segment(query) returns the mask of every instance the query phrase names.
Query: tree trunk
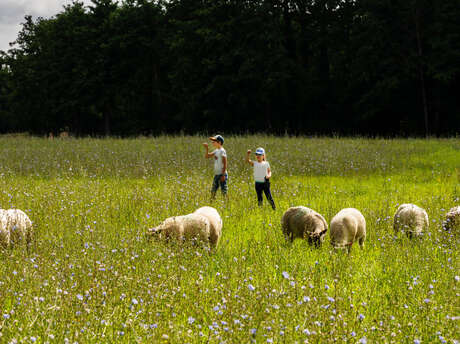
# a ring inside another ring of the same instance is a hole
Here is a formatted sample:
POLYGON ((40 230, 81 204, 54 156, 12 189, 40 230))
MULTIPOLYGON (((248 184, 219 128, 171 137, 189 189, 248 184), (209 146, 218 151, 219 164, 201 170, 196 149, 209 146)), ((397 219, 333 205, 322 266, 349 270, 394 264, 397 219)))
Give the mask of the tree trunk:
POLYGON ((441 102, 440 100, 441 96, 441 84, 439 80, 435 80, 434 89, 434 118, 434 131, 437 137, 438 135, 439 137, 440 129, 440 122, 441 102))
POLYGON ((104 128, 105 136, 110 136, 111 132, 110 119, 111 121, 111 107, 108 103, 105 108, 104 115, 104 128))
POLYGON ((420 10, 417 1, 415 3, 416 8, 415 9, 415 17, 416 35, 418 58, 418 68, 419 80, 421 89, 422 97, 422 103, 424 116, 425 134, 426 138, 430 135, 429 120, 426 86, 422 60, 423 56, 423 52, 421 40, 420 23, 420 10))

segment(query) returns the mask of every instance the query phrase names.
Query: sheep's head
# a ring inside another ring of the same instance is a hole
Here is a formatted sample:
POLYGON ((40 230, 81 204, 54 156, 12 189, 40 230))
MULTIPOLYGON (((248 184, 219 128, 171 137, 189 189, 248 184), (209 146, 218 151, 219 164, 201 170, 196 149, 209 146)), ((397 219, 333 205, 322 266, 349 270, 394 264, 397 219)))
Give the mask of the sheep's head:
POLYGON ((317 247, 320 247, 322 243, 325 239, 326 234, 328 229, 328 225, 324 218, 320 215, 319 214, 315 214, 315 222, 316 230, 313 232, 309 234, 308 240, 309 244, 314 244, 316 248, 317 247))
POLYGON ((150 228, 147 230, 147 234, 146 232, 145 235, 148 241, 149 240, 153 238, 157 238, 160 237, 162 230, 159 225, 158 227, 150 228))
POLYGON ((161 235, 165 230, 168 226, 167 221, 168 223, 168 219, 167 219, 157 226, 152 228, 148 229, 147 235, 150 237, 160 237, 161 235))
POLYGON ((170 229, 175 226, 176 226, 176 217, 172 217, 167 219, 157 226, 149 229, 147 234, 149 237, 153 237, 160 238, 163 236, 168 237, 168 236, 171 231, 170 229))
POLYGON ((153 235, 157 235, 161 234, 162 230, 163 229, 159 226, 155 227, 148 229, 148 234, 153 235))
POLYGON ((460 230, 460 209, 458 210, 449 212, 446 217, 445 221, 443 221, 442 225, 443 229, 447 231, 456 230, 460 230))
POLYGON ((323 242, 324 242, 327 231, 327 228, 326 228, 319 232, 317 232, 311 233, 308 238, 308 243, 315 246, 316 248, 320 247, 323 242))

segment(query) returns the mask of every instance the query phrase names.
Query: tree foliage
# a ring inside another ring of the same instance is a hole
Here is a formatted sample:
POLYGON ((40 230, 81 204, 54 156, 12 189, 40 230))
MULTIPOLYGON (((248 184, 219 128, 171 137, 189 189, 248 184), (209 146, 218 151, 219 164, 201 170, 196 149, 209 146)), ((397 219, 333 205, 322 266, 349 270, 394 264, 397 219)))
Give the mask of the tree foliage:
POLYGON ((422 135, 428 134, 447 135, 459 132, 460 115, 458 93, 460 86, 460 8, 455 0, 174 0, 167 1, 129 0, 117 2, 110 0, 94 0, 88 7, 77 1, 63 8, 61 12, 48 19, 26 16, 16 40, 9 51, 0 53, 0 131, 56 132, 66 130, 79 134, 109 134, 124 135, 206 131, 243 132, 269 131, 273 133, 317 134, 422 135))

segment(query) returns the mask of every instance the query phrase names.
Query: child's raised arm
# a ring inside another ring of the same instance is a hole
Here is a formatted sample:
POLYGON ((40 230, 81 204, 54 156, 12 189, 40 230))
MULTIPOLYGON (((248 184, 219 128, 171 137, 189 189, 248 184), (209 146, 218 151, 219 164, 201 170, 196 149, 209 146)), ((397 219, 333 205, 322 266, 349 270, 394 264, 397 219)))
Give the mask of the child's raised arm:
POLYGON ((214 154, 214 152, 209 153, 208 143, 204 142, 206 143, 201 144, 204 146, 205 150, 205 156, 203 157, 208 158, 209 158, 213 156, 214 154))
POLYGON ((251 160, 250 159, 251 150, 249 150, 247 151, 246 162, 249 163, 252 167, 254 164, 255 163, 251 160))

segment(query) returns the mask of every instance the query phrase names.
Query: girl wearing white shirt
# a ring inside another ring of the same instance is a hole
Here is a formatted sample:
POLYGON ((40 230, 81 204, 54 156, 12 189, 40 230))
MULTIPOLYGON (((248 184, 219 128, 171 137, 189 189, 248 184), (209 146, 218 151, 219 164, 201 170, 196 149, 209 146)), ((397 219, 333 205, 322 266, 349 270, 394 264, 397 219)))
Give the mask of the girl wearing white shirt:
POLYGON ((276 207, 270 191, 270 184, 271 172, 269 163, 265 160, 265 150, 262 148, 257 148, 256 153, 255 151, 257 161, 250 160, 251 150, 248 150, 246 160, 250 165, 254 167, 254 171, 255 187, 259 206, 263 206, 263 198, 262 193, 264 193, 267 199, 271 205, 274 211, 276 207))

